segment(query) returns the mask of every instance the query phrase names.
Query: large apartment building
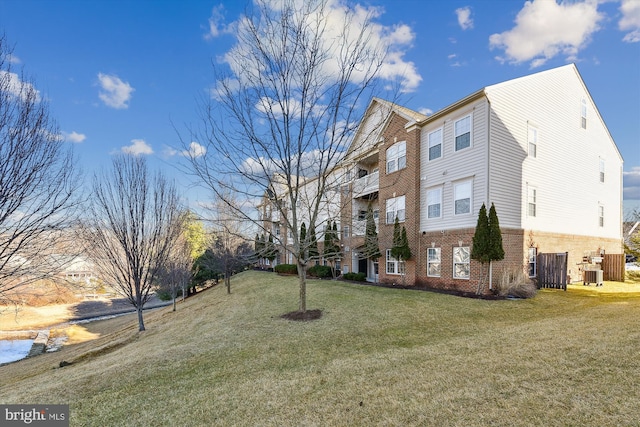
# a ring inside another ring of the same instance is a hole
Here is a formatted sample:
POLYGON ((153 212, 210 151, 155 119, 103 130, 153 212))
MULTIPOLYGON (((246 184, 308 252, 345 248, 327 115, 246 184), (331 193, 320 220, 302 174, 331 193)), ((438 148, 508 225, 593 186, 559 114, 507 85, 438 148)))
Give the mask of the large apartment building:
POLYGON ((469 258, 480 206, 494 204, 499 218, 506 258, 494 264, 495 277, 505 268, 523 268, 532 276, 536 275, 536 254, 568 252, 568 274, 571 280, 580 280, 583 256, 587 253, 622 253, 622 158, 575 65, 571 64, 483 88, 431 115, 427 116, 378 98, 371 101, 351 145, 341 162, 341 199, 329 215, 339 219, 343 252, 342 271, 363 272, 373 281, 469 291, 475 291, 482 273, 480 264, 469 258), (363 257, 360 250, 364 242, 365 212, 370 205, 375 213, 381 258, 374 260, 363 257), (395 218, 405 227, 413 257, 401 263, 390 256, 395 218))

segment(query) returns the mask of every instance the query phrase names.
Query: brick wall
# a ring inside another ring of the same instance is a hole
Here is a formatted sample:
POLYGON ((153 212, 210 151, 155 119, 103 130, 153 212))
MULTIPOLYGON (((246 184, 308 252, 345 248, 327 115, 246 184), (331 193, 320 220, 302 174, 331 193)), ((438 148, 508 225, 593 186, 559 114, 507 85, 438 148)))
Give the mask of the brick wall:
POLYGON ((408 285, 416 282, 416 262, 411 260, 406 262, 406 276, 386 274, 386 250, 392 248, 394 224, 386 224, 386 200, 392 198, 405 195, 405 214, 406 220, 400 225, 406 228, 409 244, 413 255, 417 254, 417 241, 415 237, 418 233, 419 221, 419 179, 420 139, 419 130, 414 129, 407 133, 405 127, 407 120, 398 115, 393 114, 383 135, 384 143, 380 148, 379 159, 379 203, 380 213, 378 229, 379 244, 382 255, 380 260, 379 281, 383 283, 394 283, 399 284, 405 281, 408 285), (386 152, 395 142, 406 141, 406 168, 387 174, 386 169, 386 152))

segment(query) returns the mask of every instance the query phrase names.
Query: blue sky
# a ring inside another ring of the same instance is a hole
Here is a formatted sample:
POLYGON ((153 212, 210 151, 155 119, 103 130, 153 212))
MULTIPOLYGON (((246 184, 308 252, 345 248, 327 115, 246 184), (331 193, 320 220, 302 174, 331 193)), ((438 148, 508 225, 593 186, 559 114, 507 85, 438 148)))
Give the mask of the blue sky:
MULTIPOLYGON (((186 134, 187 125, 198 122, 198 100, 208 95, 214 84, 211 62, 219 63, 235 43, 234 28, 247 3, 238 1, 51 0, 0 0, 0 30, 14 47, 14 67, 21 67, 35 79, 37 89, 48 102, 67 144, 73 144, 86 173, 109 165, 112 153, 125 152, 143 155, 186 187, 189 181, 175 166, 185 159, 180 154, 178 133, 186 134)), ((470 1, 370 0, 360 6, 376 13, 380 39, 387 38, 394 54, 385 68, 388 81, 401 82, 404 92, 398 103, 425 113, 436 111, 487 85, 575 62, 624 159, 625 205, 640 205, 640 0, 575 1, 533 0, 470 1)), ((190 198, 199 199, 207 195, 190 189, 190 198)))

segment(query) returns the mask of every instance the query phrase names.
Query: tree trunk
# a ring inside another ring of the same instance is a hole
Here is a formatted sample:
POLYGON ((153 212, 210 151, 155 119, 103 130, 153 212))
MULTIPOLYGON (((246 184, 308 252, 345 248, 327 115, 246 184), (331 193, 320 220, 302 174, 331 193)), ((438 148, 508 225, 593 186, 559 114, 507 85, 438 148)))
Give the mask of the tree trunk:
POLYGON ((174 292, 173 295, 173 309, 172 311, 176 312, 176 292, 174 292))
POLYGON ((138 320, 139 328, 139 332, 145 331, 145 328, 143 318, 143 310, 142 305, 138 305, 137 310, 138 320))
POLYGON ((230 276, 231 275, 227 274, 225 276, 225 283, 227 290, 227 294, 231 294, 231 289, 230 276))
POLYGON ((306 271, 305 264, 298 263, 299 287, 300 291, 299 306, 299 310, 302 314, 306 312, 306 271))

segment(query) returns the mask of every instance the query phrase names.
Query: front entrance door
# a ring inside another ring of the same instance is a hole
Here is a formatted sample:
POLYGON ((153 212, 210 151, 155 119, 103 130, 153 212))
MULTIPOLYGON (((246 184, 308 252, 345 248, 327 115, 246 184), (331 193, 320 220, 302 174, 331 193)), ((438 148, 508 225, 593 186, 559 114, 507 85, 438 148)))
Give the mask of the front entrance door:
POLYGON ((368 276, 367 265, 367 259, 359 259, 358 264, 358 272, 367 274, 368 276))

